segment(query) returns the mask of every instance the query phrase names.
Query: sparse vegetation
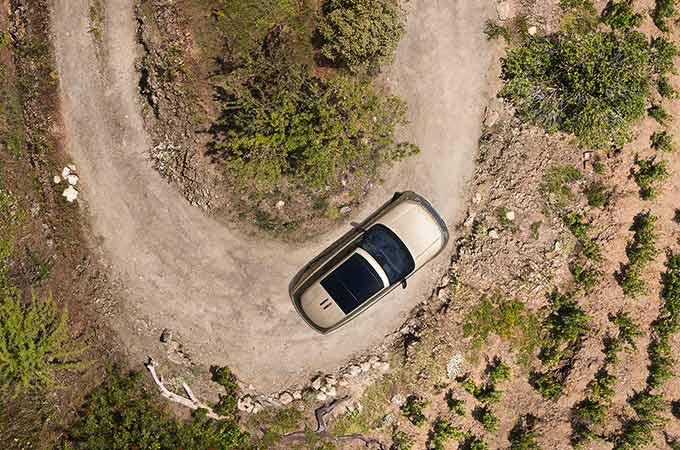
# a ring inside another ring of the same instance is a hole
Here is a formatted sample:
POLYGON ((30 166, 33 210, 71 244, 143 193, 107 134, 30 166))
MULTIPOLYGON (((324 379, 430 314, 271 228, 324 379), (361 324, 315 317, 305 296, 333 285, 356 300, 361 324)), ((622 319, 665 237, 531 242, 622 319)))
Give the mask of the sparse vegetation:
POLYGON ((455 427, 449 422, 440 418, 435 421, 431 435, 430 444, 430 448, 437 450, 445 450, 445 445, 449 440, 453 439, 459 442, 463 442, 467 436, 467 433, 455 427))
POLYGON ((655 225, 658 218, 649 212, 645 212, 637 215, 630 230, 634 232, 633 240, 628 245, 626 250, 629 260, 628 264, 622 268, 619 279, 621 287, 627 296, 634 297, 647 293, 647 287, 642 277, 642 271, 657 255, 655 225))
POLYGON ((532 239, 537 240, 541 239, 540 238, 540 230, 542 223, 542 221, 537 221, 532 223, 530 228, 531 234, 532 239))
POLYGON ((399 42, 405 31, 404 18, 398 1, 390 0, 327 0, 322 6, 323 18, 318 30, 322 41, 321 54, 331 61, 354 72, 377 72, 381 66, 390 63, 399 42))
POLYGON ((413 438, 406 433, 402 431, 396 431, 392 437, 392 445, 390 446, 390 450, 412 450, 414 443, 413 438))
POLYGON ((600 208, 604 206, 608 203, 611 193, 605 184, 599 181, 594 181, 587 186, 585 190, 585 194, 588 202, 588 205, 592 207, 600 208))
POLYGON ((465 406, 465 402, 462 400, 454 397, 452 391, 448 391, 446 395, 446 402, 449 410, 454 414, 460 416, 464 416, 466 413, 465 406))
POLYGON ((539 436, 538 432, 534 431, 529 419, 531 418, 529 416, 518 422, 512 430, 511 430, 509 438, 511 444, 509 450, 541 450, 541 448, 536 441, 539 436))
POLYGON ((672 42, 660 36, 652 39, 651 45, 653 52, 652 62, 654 67, 654 71, 661 76, 671 73, 675 74, 676 72, 674 60, 678 55, 678 47, 672 42))
POLYGON ((668 78, 668 77, 664 76, 660 76, 657 82, 657 89, 660 95, 665 98, 670 99, 674 99, 678 96, 676 92, 668 78))
POLYGON ((641 198, 645 200, 653 200, 659 195, 659 189, 658 185, 666 180, 670 175, 667 164, 664 160, 657 161, 655 156, 647 159, 637 159, 635 163, 637 167, 633 173, 633 177, 640 189, 639 192, 641 198))
POLYGON ((670 114, 659 104, 653 104, 647 111, 650 117, 654 119, 659 123, 663 125, 667 123, 671 118, 670 114))
POLYGON ((663 32, 669 32, 670 28, 667 21, 677 18, 677 10, 674 0, 656 0, 654 9, 652 12, 652 18, 656 26, 663 32))
POLYGON ((570 186, 573 183, 581 179, 583 176, 582 172, 573 166, 556 166, 547 170, 543 177, 540 189, 546 198, 547 204, 557 209, 563 208, 574 199, 574 194, 570 186))
POLYGON ((592 262, 596 263, 602 260, 601 250, 598 244, 589 235, 591 224, 590 222, 583 213, 571 212, 564 216, 564 223, 576 238, 583 256, 592 262))
POLYGON ((482 298, 479 305, 469 313, 463 326, 464 335, 472 338, 472 349, 479 349, 493 333, 510 343, 512 350, 518 353, 519 362, 526 363, 540 344, 539 329, 539 322, 535 314, 528 310, 523 303, 517 300, 504 298, 498 295, 482 298))
POLYGON ((238 392, 239 390, 236 377, 235 376, 228 367, 211 367, 212 376, 212 380, 223 387, 227 393, 219 395, 219 402, 215 405, 214 409, 219 415, 227 416, 236 414, 236 408, 238 400, 238 392))
POLYGON ((666 131, 657 131, 652 134, 650 144, 653 149, 665 152, 670 152, 674 151, 673 139, 671 134, 666 131))

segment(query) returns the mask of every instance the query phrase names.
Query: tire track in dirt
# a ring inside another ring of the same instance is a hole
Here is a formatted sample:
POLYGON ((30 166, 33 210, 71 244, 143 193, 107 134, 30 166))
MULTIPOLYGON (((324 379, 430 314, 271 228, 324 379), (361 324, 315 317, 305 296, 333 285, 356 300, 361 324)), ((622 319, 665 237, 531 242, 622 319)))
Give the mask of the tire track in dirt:
MULTIPOLYGON (((137 50, 132 0, 108 0, 103 52, 97 57, 89 27, 88 0, 52 0, 51 25, 60 85, 65 147, 78 166, 82 181, 81 204, 86 207, 94 237, 125 289, 124 315, 117 327, 133 358, 162 353, 158 338, 163 327, 174 328, 195 363, 231 365, 243 380, 266 390, 290 383, 296 376, 316 370, 330 370, 353 355, 375 345, 399 325, 410 309, 427 294, 448 260, 445 255, 413 278, 407 294, 398 290, 355 321, 330 336, 320 337, 304 324, 291 305, 287 289, 291 277, 308 260, 345 230, 337 230, 301 248, 278 242, 266 242, 244 236, 217 223, 191 206, 153 170, 146 156, 150 142, 143 128, 134 62, 137 50)), ((422 154, 396 167, 372 196, 360 216, 390 197, 394 191, 412 189, 426 195, 452 225, 457 217, 478 140, 480 118, 486 98, 486 82, 491 53, 481 31, 490 6, 469 0, 410 1, 408 33, 399 49, 395 70, 397 89, 410 103, 410 137, 423 148, 422 154)))

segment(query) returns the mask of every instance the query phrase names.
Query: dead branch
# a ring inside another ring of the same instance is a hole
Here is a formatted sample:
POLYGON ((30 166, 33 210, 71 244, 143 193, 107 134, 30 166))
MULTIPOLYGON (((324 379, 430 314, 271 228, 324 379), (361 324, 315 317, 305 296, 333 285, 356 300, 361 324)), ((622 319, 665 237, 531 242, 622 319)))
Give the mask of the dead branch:
POLYGON ((167 389, 162 381, 162 377, 159 376, 156 371, 156 363, 150 356, 145 364, 144 364, 150 373, 154 381, 158 387, 162 396, 176 403, 180 404, 193 410, 204 409, 207 411, 207 417, 217 420, 223 420, 228 418, 216 413, 208 406, 204 403, 199 401, 195 396, 187 384, 183 383, 182 385, 189 398, 174 393, 167 389))
MULTIPOLYGON (((377 439, 368 438, 360 434, 356 434, 336 436, 329 432, 326 420, 326 416, 331 413, 334 409, 343 404, 349 399, 349 395, 335 400, 322 406, 315 411, 315 416, 317 425, 315 433, 322 439, 336 442, 341 441, 359 440, 365 444, 366 448, 376 448, 380 450, 386 450, 387 447, 377 439)), ((306 439, 308 432, 302 431, 298 431, 284 435, 282 439, 291 440, 297 440, 306 439)))

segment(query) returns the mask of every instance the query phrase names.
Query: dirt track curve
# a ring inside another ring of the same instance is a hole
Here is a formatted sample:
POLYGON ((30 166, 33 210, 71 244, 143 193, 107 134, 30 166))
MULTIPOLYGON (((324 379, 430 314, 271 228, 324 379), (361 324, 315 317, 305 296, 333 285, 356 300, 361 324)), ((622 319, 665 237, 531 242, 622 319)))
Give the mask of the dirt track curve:
MULTIPOLYGON (((449 257, 443 256, 416 275, 405 292, 398 290, 348 326, 324 338, 309 329, 293 310, 286 288, 295 271, 345 230, 333 232, 303 247, 252 239, 226 228, 191 206, 153 170, 146 156, 150 143, 142 124, 134 63, 137 51, 132 0, 108 0, 103 53, 98 62, 88 20, 88 0, 52 0, 51 25, 60 84, 66 150, 78 166, 81 177, 81 205, 86 206, 95 237, 125 289, 125 310, 131 318, 120 331, 133 356, 159 353, 158 335, 163 327, 175 329, 195 363, 231 365, 243 380, 265 390, 290 383, 297 375, 316 370, 330 370, 352 356, 380 342, 384 336, 398 327, 410 309, 428 293, 449 257)), ((361 216, 399 190, 412 189, 426 195, 451 225, 457 217, 467 177, 472 173, 491 52, 481 31, 491 7, 483 0, 411 0, 407 35, 399 50, 395 70, 398 92, 409 101, 412 137, 423 149, 422 154, 395 168, 383 185, 376 189, 361 216)))

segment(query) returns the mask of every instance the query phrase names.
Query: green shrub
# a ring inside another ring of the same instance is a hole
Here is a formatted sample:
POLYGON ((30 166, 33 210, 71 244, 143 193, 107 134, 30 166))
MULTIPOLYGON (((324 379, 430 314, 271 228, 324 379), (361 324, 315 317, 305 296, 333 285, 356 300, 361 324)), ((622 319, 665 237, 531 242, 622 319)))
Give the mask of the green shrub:
POLYGON ((507 218, 507 216, 510 211, 507 207, 499 207, 496 211, 496 215, 497 219, 500 224, 504 229, 509 230, 514 233, 520 229, 515 222, 507 218))
POLYGON ((520 420, 511 431, 509 438, 511 444, 509 450, 541 450, 541 448, 535 440, 540 436, 538 432, 534 431, 531 426, 528 425, 526 420, 520 420))
POLYGON ((520 362, 527 363, 540 343, 539 321, 535 315, 527 309, 523 303, 517 300, 504 298, 499 295, 484 296, 478 305, 467 315, 463 328, 464 336, 472 338, 472 350, 478 350, 487 340, 494 333, 510 344, 512 350, 518 352, 520 362))
POLYGON ((655 24, 661 31, 666 32, 670 31, 667 21, 667 19, 675 19, 677 16, 677 10, 675 4, 675 0, 656 0, 655 7, 651 14, 653 20, 655 24))
POLYGON ((671 118, 670 114, 659 104, 653 104, 647 111, 650 117, 651 117, 661 124, 666 124, 671 118))
POLYGON ((489 450, 488 446, 483 440, 478 437, 474 436, 475 437, 470 438, 467 448, 470 450, 489 450))
POLYGON ((495 384, 501 381, 507 381, 511 379, 512 373, 510 367, 499 360, 496 360, 489 370, 489 379, 490 383, 495 384))
POLYGON ((485 407, 478 408, 474 415, 475 417, 482 425, 487 431, 492 432, 496 431, 498 429, 499 419, 493 412, 489 406, 483 406, 485 407))
POLYGON ((600 32, 588 32, 584 34, 562 33, 527 40, 522 46, 512 49, 502 61, 502 75, 506 83, 498 94, 507 99, 516 107, 520 117, 549 131, 562 131, 575 134, 583 144, 593 147, 604 147, 613 142, 619 144, 630 141, 630 126, 643 117, 650 86, 651 68, 649 44, 643 34, 632 31, 620 36, 612 33, 600 32))
POLYGON ((453 396, 453 391, 448 391, 445 397, 446 402, 449 410, 456 415, 460 416, 464 416, 466 411, 465 410, 465 403, 464 401, 453 396))
POLYGON ((590 222, 583 213, 572 212, 564 216, 563 221, 567 227, 577 239, 583 254, 586 258, 593 262, 598 262, 602 259, 600 246, 588 235, 591 227, 590 222))
POLYGON ((406 402, 402 405, 401 410, 402 412, 408 419, 412 424, 417 426, 421 426, 425 424, 427 420, 424 414, 423 415, 423 410, 428 406, 428 402, 419 398, 417 395, 412 395, 407 398, 406 402))
POLYGON ((398 1, 393 0, 327 0, 323 6, 323 19, 319 27, 319 32, 322 42, 321 53, 330 60, 355 72, 375 72, 383 65, 391 62, 399 42, 405 32, 404 17, 398 1))
POLYGON ((589 206, 599 208, 605 206, 608 202, 611 195, 610 191, 604 183, 598 181, 594 181, 588 185, 585 189, 585 193, 589 206))
POLYGON ((608 400, 613 396, 614 392, 613 386, 616 382, 616 377, 608 372, 606 369, 603 368, 598 371, 593 380, 589 383, 588 387, 589 397, 599 400, 608 400))
POLYGON ((680 224, 680 209, 675 209, 674 216, 673 220, 678 224, 680 224))
POLYGON ((224 159, 228 169, 237 181, 251 185, 261 192, 269 192, 287 179, 312 190, 339 187, 342 173, 352 173, 357 176, 372 177, 381 164, 413 154, 418 149, 410 144, 395 144, 393 137, 394 127, 405 122, 406 104, 396 97, 377 95, 369 83, 342 76, 325 81, 311 76, 306 67, 281 59, 259 56, 250 59, 243 68, 232 73, 227 82, 223 115, 213 128, 213 153, 224 159))
POLYGON ((579 346, 583 337, 590 331, 590 318, 579 306, 572 295, 562 294, 556 291, 551 295, 550 304, 551 311, 542 324, 547 333, 546 342, 538 356, 543 362, 549 365, 555 365, 565 356, 571 354, 575 348, 579 346))
POLYGON ((66 311, 59 313, 51 298, 41 302, 35 298, 29 303, 25 303, 20 300, 18 293, 14 292, 0 301, 0 388, 11 391, 15 394, 31 389, 54 385, 54 372, 58 369, 79 367, 81 365, 75 359, 85 348, 76 348, 70 338, 68 330, 68 315, 66 311))
POLYGON ((627 30, 639 27, 643 21, 642 15, 635 12, 632 6, 632 0, 625 0, 618 2, 610 1, 603 12, 601 19, 603 23, 609 26, 613 29, 627 30))
POLYGON ((396 431, 392 437, 392 444, 389 450, 412 450, 414 443, 415 443, 412 437, 406 433, 402 431, 396 431))
POLYGON ((158 398, 157 393, 150 393, 144 390, 141 373, 125 375, 114 369, 109 375, 106 383, 93 392, 72 427, 65 436, 65 448, 77 450, 126 450, 134 448, 143 449, 172 450, 178 449, 191 450, 205 450, 211 448, 217 450, 234 450, 251 448, 249 435, 240 429, 234 420, 219 421, 208 419, 202 411, 198 411, 190 422, 177 421, 170 413, 163 410, 154 399, 158 398))
POLYGON ((586 398, 575 406, 574 411, 574 419, 585 424, 594 425, 602 424, 606 416, 606 412, 607 408, 603 401, 590 398, 586 398))
POLYGON ((468 376, 460 382, 463 388, 477 400, 482 403, 487 404, 499 403, 502 393, 496 389, 494 385, 490 383, 486 385, 478 385, 468 376))
POLYGON ((647 391, 642 391, 637 393, 629 399, 629 403, 636 412, 640 418, 648 421, 652 423, 660 423, 663 419, 657 414, 666 408, 667 404, 662 395, 658 395, 652 394, 647 391))
POLYGON ((673 86, 669 80, 666 76, 661 76, 657 82, 657 89, 660 95, 665 98, 672 99, 676 98, 677 94, 673 86))
POLYGON ((570 270, 574 278, 574 282, 578 288, 580 288, 587 292, 591 291, 595 287, 600 283, 603 277, 604 273, 595 267, 591 266, 585 266, 575 263, 570 266, 570 270))
POLYGON ((623 432, 615 442, 614 445, 614 450, 635 450, 644 448, 647 445, 653 442, 653 428, 652 424, 644 420, 640 421, 636 420, 628 423, 624 428, 623 432))
POLYGON ((656 157, 652 157, 645 160, 636 160, 635 164, 638 168, 633 172, 633 177, 640 189, 640 197, 645 200, 652 200, 656 198, 659 193, 658 184, 664 182, 670 175, 666 161, 656 161, 656 157))
POLYGON ((666 131, 657 131, 652 134, 650 144, 653 149, 666 152, 670 152, 674 151, 673 139, 671 134, 666 131))
POLYGON ((532 372, 530 379, 530 384, 544 397, 551 400, 560 396, 564 390, 564 381, 559 373, 551 372, 539 373, 541 372, 532 372))
POLYGON ((663 37, 657 37, 652 39, 651 46, 653 53, 652 63, 655 72, 662 76, 671 73, 677 73, 674 60, 678 55, 679 49, 673 42, 669 41, 663 37))
POLYGON ((467 438, 467 433, 455 427, 449 422, 440 418, 435 421, 431 435, 429 448, 436 450, 444 450, 447 442, 453 439, 459 442, 463 442, 467 438))
POLYGON ((236 377, 235 376, 228 367, 218 367, 214 366, 211 368, 212 376, 212 380, 224 387, 226 394, 219 394, 219 402, 215 405, 214 410, 219 414, 224 416, 236 414, 236 409, 239 396, 239 389, 236 377))
POLYGON ((488 40, 494 40, 499 38, 503 38, 508 44, 511 43, 511 34, 509 29, 505 26, 499 25, 497 21, 489 19, 485 24, 484 32, 488 40))
POLYGON ((572 166, 554 166, 547 170, 544 175, 539 189, 543 193, 546 198, 547 203, 551 206, 559 209, 565 207, 568 203, 574 199, 574 195, 569 185, 581 179, 583 175, 581 171, 572 166))
POLYGON ((530 228, 531 232, 531 237, 535 240, 539 240, 540 238, 540 230, 542 223, 542 221, 537 221, 532 223, 530 228))
POLYGON ((609 319, 613 324, 617 326, 618 331, 618 335, 615 340, 621 343, 620 348, 626 351, 636 351, 637 347, 635 339, 644 335, 644 333, 641 328, 630 316, 627 312, 619 311, 616 315, 610 316, 609 319))
POLYGON ((657 255, 655 225, 657 217, 648 212, 637 214, 631 227, 631 231, 634 231, 634 235, 626 250, 629 260, 628 264, 622 268, 619 279, 621 287, 626 295, 632 297, 636 297, 647 292, 646 284, 642 278, 641 273, 644 269, 657 255))

